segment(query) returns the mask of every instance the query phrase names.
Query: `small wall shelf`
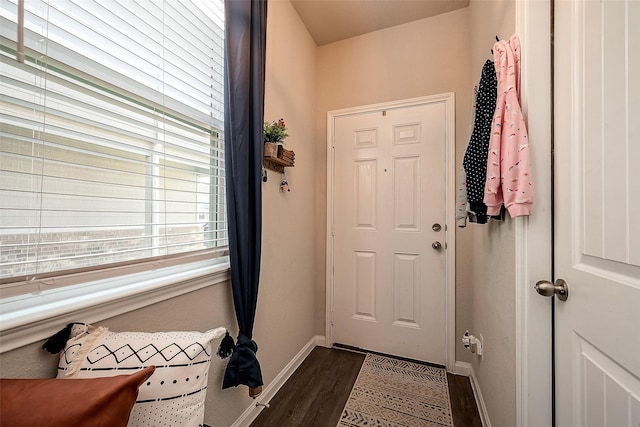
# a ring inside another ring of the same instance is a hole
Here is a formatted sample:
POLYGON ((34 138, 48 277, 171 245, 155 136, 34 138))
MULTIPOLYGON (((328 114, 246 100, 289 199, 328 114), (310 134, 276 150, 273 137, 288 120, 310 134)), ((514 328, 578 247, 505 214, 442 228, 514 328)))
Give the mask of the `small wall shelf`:
POLYGON ((294 151, 285 149, 281 146, 278 146, 278 150, 277 157, 263 157, 263 166, 267 169, 277 172, 283 173, 285 167, 294 167, 295 159, 295 155, 294 151))
POLYGON ((283 173, 284 171, 284 167, 291 166, 293 166, 292 165, 282 159, 276 158, 265 157, 263 160, 263 166, 267 169, 278 172, 283 173))

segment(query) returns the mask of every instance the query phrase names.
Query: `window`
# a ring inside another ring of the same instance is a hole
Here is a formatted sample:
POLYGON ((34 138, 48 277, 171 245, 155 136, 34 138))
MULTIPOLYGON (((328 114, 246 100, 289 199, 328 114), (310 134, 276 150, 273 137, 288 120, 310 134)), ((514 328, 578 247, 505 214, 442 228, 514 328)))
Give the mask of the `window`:
POLYGON ((81 0, 23 0, 0 0, 0 284, 3 296, 46 288, 53 277, 71 279, 55 281, 57 285, 84 281, 89 274, 148 268, 147 262, 177 263, 225 254, 227 245, 224 181, 223 122, 223 70, 224 22, 223 1, 81 0))

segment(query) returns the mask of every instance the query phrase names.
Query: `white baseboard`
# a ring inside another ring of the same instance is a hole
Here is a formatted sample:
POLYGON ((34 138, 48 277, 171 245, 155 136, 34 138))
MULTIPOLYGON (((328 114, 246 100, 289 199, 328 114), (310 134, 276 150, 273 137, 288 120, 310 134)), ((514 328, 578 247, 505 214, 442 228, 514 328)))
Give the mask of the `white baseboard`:
POLYGON ((471 364, 466 362, 464 362, 456 361, 455 364, 454 369, 452 373, 459 375, 470 377, 473 369, 471 364))
POLYGON ((471 385, 474 395, 483 427, 491 427, 491 425, 487 409, 483 399, 479 383, 474 371, 473 367, 470 363, 464 362, 456 361, 454 371, 453 373, 460 375, 468 376, 470 380, 471 385))
POLYGON ((325 346, 325 337, 317 335, 312 338, 281 371, 272 382, 265 386, 261 394, 241 415, 230 427, 248 427, 257 417, 264 407, 257 404, 263 405, 268 404, 282 386, 290 377, 316 346, 325 346))

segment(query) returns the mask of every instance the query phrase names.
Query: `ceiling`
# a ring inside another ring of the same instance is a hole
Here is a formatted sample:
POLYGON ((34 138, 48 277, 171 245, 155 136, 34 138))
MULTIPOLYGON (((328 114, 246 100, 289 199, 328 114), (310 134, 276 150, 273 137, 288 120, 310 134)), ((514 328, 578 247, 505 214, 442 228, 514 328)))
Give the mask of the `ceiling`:
POLYGON ((429 17, 469 6, 469 0, 291 0, 291 2, 316 43, 319 46, 382 29, 429 17))

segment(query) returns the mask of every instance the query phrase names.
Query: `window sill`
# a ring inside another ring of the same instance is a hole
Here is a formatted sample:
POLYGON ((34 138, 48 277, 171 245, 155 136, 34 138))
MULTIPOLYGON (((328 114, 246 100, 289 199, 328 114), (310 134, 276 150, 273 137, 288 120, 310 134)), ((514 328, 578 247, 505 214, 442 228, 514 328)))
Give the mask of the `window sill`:
POLYGON ((228 258, 222 258, 219 262, 202 261, 109 279, 101 280, 81 285, 14 297, 0 300, 0 352, 4 352, 42 340, 52 335, 72 320, 93 323, 187 293, 225 281, 230 279, 228 258))

